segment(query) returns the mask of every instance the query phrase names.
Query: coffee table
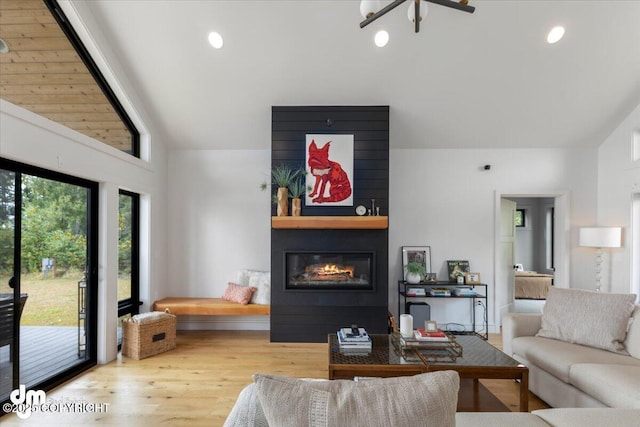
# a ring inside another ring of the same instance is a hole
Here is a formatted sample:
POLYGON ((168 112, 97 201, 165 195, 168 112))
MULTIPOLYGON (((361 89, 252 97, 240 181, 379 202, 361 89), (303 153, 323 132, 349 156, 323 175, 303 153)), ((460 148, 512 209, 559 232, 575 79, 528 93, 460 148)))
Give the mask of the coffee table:
POLYGON ((474 390, 478 390, 478 379, 505 379, 520 380, 520 411, 528 413, 528 368, 479 337, 474 335, 461 335, 455 336, 456 341, 462 348, 462 355, 451 359, 443 359, 429 360, 428 357, 406 354, 404 358, 393 343, 392 335, 371 335, 372 341, 372 348, 370 352, 343 350, 339 347, 336 334, 329 334, 328 338, 329 348, 329 362, 328 371, 329 379, 351 379, 355 377, 384 377, 407 376, 428 372, 447 370, 457 371, 462 379, 473 379, 474 390))

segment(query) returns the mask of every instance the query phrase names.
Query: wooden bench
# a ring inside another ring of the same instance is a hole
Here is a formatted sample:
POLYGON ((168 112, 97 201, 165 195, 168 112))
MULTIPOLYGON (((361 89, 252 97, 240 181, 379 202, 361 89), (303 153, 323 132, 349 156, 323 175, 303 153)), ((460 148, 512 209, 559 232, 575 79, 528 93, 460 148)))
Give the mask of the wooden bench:
POLYGON ((185 298, 169 297, 154 302, 153 307, 153 311, 165 311, 167 308, 171 314, 178 315, 207 315, 242 316, 265 315, 270 315, 270 305, 258 304, 249 304, 245 305, 224 300, 221 298, 185 298))

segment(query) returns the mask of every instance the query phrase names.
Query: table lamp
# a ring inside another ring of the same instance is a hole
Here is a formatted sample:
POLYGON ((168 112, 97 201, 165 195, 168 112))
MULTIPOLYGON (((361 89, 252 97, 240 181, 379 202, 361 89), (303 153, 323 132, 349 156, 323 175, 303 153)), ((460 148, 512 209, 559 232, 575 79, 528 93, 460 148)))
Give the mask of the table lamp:
POLYGON ((596 255, 596 292, 600 292, 601 288, 601 276, 603 257, 603 248, 616 248, 621 246, 621 227, 585 227, 580 228, 579 245, 583 247, 593 247, 597 248, 596 255))

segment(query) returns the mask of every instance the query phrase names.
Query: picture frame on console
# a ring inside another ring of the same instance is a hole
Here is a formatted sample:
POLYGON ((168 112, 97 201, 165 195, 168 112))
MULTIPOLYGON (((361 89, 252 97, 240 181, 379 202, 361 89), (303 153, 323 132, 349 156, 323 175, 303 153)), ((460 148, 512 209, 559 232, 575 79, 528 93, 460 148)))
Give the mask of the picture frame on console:
POLYGON ((407 272, 404 267, 405 266, 410 263, 415 262, 422 264, 425 268, 425 273, 431 273, 431 257, 430 246, 402 246, 402 260, 403 280, 407 281, 407 272))
POLYGON ((458 276, 463 276, 470 271, 469 262, 468 260, 448 260, 447 262, 449 282, 456 283, 458 282, 458 276))
POLYGON ((480 273, 474 272, 469 272, 465 273, 465 284, 481 284, 480 273))

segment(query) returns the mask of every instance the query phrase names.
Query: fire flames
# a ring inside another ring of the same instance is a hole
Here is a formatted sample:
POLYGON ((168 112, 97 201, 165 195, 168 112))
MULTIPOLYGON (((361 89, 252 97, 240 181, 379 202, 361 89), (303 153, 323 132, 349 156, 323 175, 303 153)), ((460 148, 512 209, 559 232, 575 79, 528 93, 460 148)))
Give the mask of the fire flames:
POLYGON ((305 273, 309 274, 313 279, 320 280, 348 280, 354 277, 354 266, 343 266, 332 264, 325 264, 323 265, 313 265, 307 267, 305 273))

